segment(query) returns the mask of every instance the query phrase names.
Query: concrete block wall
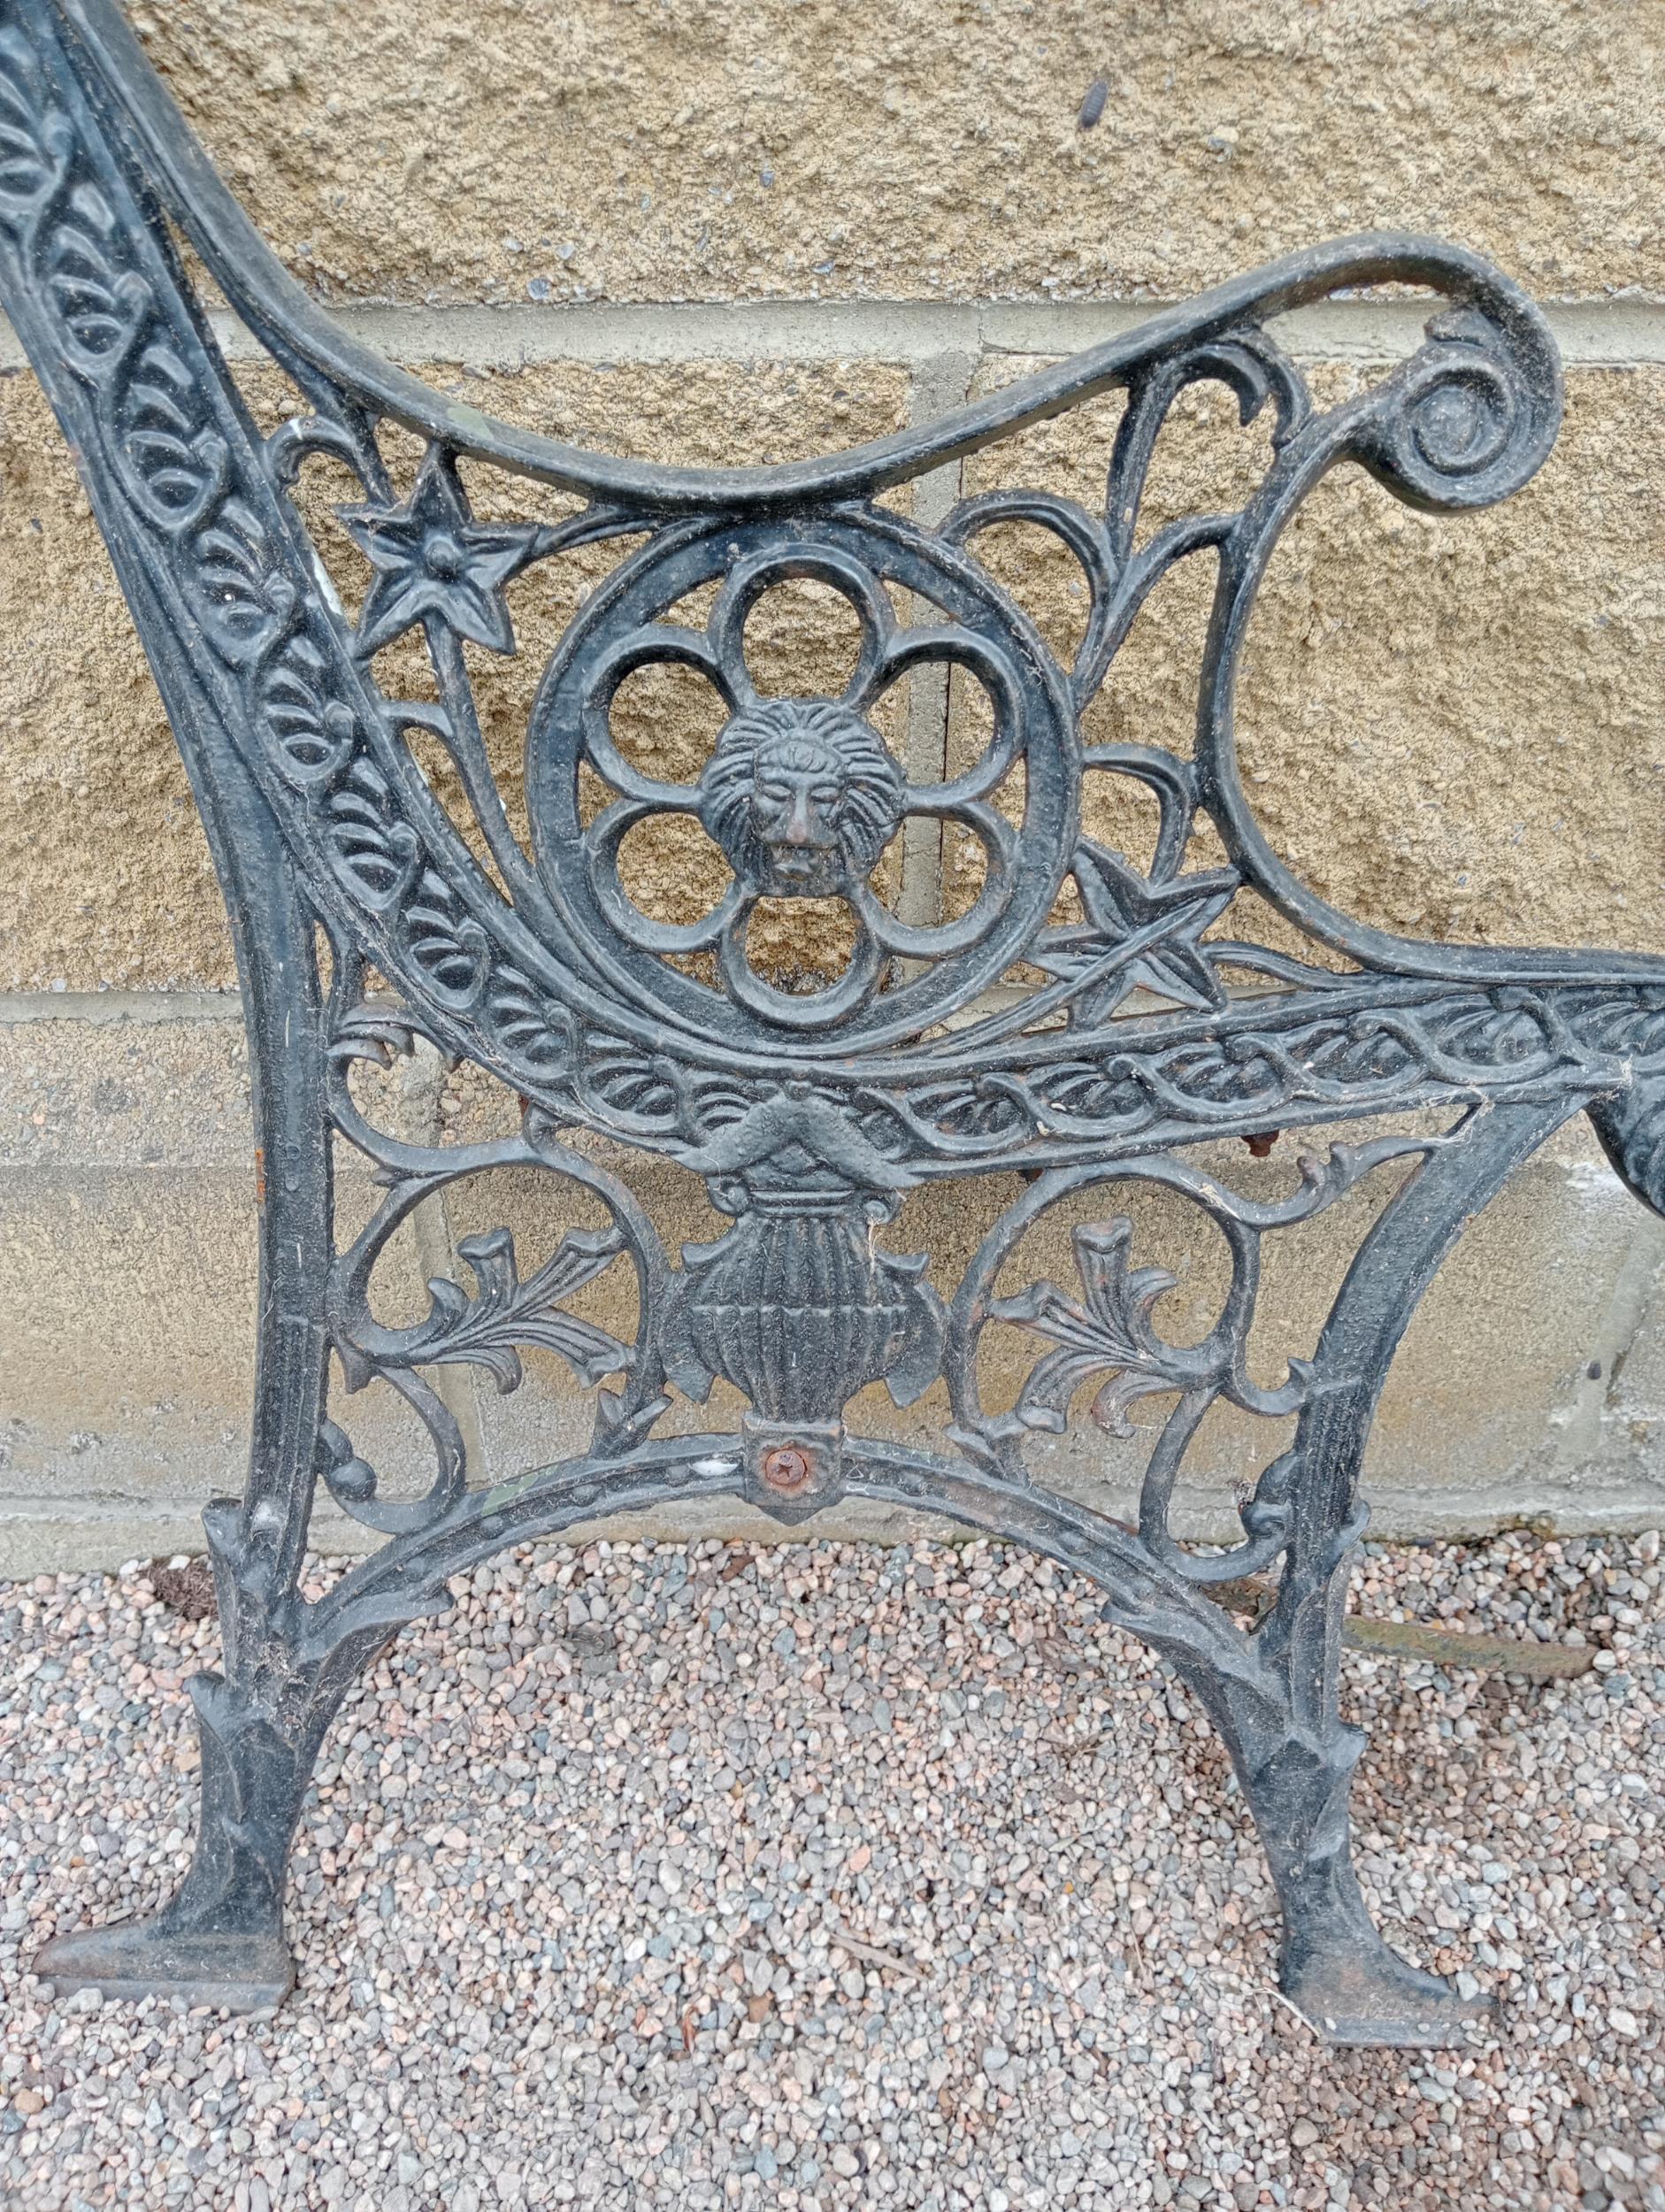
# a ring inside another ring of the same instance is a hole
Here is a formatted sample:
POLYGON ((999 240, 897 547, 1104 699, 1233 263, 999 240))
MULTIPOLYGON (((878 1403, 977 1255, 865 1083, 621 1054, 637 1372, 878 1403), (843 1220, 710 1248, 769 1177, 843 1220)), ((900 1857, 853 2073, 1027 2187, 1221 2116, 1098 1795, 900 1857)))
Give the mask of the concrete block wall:
MULTIPOLYGON (((349 11, 317 0, 143 0, 132 20, 214 157, 278 252, 362 338, 485 409, 587 443, 675 460, 777 459, 859 442, 1136 323, 1156 305, 1304 242, 1366 226, 1433 230, 1487 251, 1545 303, 1568 363, 1568 424, 1541 478, 1501 510, 1455 520, 1415 516, 1353 472, 1322 486, 1274 563, 1245 677, 1244 749, 1269 832, 1324 895, 1376 922, 1440 938, 1665 949, 1665 207, 1656 188, 1665 122, 1665 27, 1656 11, 1508 0, 1441 11, 1400 0, 1185 5, 949 0, 374 0, 349 11)), ((252 1340, 252 1179, 243 1065, 227 939, 203 839, 143 658, 56 429, 9 334, 0 332, 0 1571, 187 1547, 203 1498, 239 1482, 252 1340)), ((1418 1317, 1391 1382, 1369 1469, 1379 1525, 1414 1534, 1541 1516, 1563 1526, 1649 1525, 1665 1517, 1665 1230, 1623 1194, 1579 1123, 1483 1219, 1418 1317)), ((1140 618, 1093 733, 1186 745, 1207 588, 1182 574, 1140 618)), ((1094 498, 1116 412, 1100 402, 911 488, 912 511, 929 521, 964 491, 1021 480, 1094 498)), ((487 733, 515 809, 523 717, 544 658, 608 557, 598 553, 516 587, 519 662, 480 661, 487 733)), ((583 1417, 557 1366, 536 1360, 515 1398, 452 1383, 482 1473, 500 1478, 564 1448, 583 1417)), ((1281 334, 1329 399, 1415 348, 1415 300, 1344 299, 1288 319, 1281 334)), ((1266 451, 1222 394, 1195 393, 1178 411, 1159 463, 1152 512, 1239 495, 1266 451)), ((533 1248, 546 1195, 491 1188, 419 1221, 387 1292, 410 1307, 501 1198, 533 1248)), ((1289 1263, 1281 1355, 1307 1350, 1362 1217, 1340 1208, 1289 1263)), ((910 1205, 892 1241, 964 1256, 1001 1191, 975 1185, 910 1205)), ((1263 1440, 1223 1430, 1184 1504, 1191 1527, 1218 1532, 1263 1440)), ((1068 565, 1014 541, 1007 576, 1053 636, 1073 620, 1068 565)), ((1124 1501, 1133 1463, 1091 1432, 1060 1448, 1049 1477, 1124 1501)), ((418 1065, 406 1109, 445 1130, 494 1109, 467 1080, 418 1065)), ((1153 1214, 1140 1249, 1206 1301, 1209 1256, 1153 1214)), ((257 413, 275 422, 294 401, 227 318, 219 324, 257 413)), ((641 1168, 638 1182, 684 1235, 709 1233, 701 1194, 641 1168)), ((917 696, 902 743, 954 750, 956 703, 917 696)), ((909 854, 902 895, 924 906, 955 889, 954 855, 909 854)), ((415 1451, 396 1421, 355 1406, 356 1435, 390 1465, 415 1451)), ((786 613, 780 651, 825 650, 809 604, 786 613)), ((525 493, 480 479, 476 503, 506 514, 525 493)), ((697 741, 671 699, 653 741, 697 741)), ((308 491, 322 532, 338 486, 308 491)), ((670 850, 644 864, 673 887, 670 850)))

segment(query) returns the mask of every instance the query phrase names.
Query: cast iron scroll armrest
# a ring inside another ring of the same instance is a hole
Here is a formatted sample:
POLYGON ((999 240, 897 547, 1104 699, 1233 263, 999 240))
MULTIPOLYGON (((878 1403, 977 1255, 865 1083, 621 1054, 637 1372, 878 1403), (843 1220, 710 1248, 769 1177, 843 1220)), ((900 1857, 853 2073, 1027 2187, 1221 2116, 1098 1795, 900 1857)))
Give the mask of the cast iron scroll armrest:
POLYGON ((284 1869, 318 1745, 341 1700, 405 1621, 445 1608, 448 1578, 502 1547, 673 1497, 742 1495, 788 1523, 846 1495, 923 1506, 1035 1546, 1103 1583, 1109 1614, 1170 1660, 1220 1726, 1265 1843, 1285 1913, 1284 1989, 1335 2040, 1448 2040, 1474 2010, 1381 1942, 1351 1871, 1346 1795, 1362 1740, 1338 1712, 1339 1642, 1365 1435, 1408 1314, 1466 1221, 1563 1119, 1587 1106, 1631 1186, 1659 1202, 1665 964, 1650 958, 1423 944, 1366 927, 1322 901, 1272 854, 1249 808, 1233 754, 1232 687, 1255 589, 1282 530, 1314 482, 1351 461, 1416 506, 1452 511, 1505 498, 1542 463, 1560 421, 1559 366, 1542 318, 1507 279, 1461 248, 1377 235, 1296 254, 942 419, 814 463, 724 472, 653 468, 561 445, 453 404, 345 339, 275 263, 194 143, 109 0, 0 0, 0 293, 72 444, 198 794, 238 947, 254 1074, 262 1278, 252 1448, 243 1496, 207 1511, 224 1633, 224 1671, 198 1678, 203 1804, 193 1869, 159 1914, 57 1939, 39 1964, 57 1982, 260 2004, 288 1986, 284 1869), (1082 740, 1081 718, 1161 578, 1198 555, 1217 572, 1193 755, 1082 740), (570 1195, 573 1225, 531 1265, 505 1227, 460 1246, 470 1282, 435 1279, 426 1316, 396 1326, 377 1312, 377 1262, 423 1202, 500 1166, 538 1171, 570 1195), (929 530, 878 496, 1096 393, 1126 394, 1100 508, 1041 490, 970 497, 929 530), (1201 1342, 1168 1341, 1161 1271, 1136 1264, 1126 1215, 1077 1223, 1071 1280, 1023 1279, 1025 1240, 1080 1194, 1160 1187, 1224 1238, 1231 1286, 1201 1342), (474 685, 480 653, 513 651, 512 591, 519 576, 610 541, 631 541, 553 652, 526 725, 524 833, 486 750, 474 685), (1247 1367, 1265 1245, 1372 1178, 1386 1191, 1311 1356, 1266 1386, 1247 1367), (1387 281, 1425 286, 1441 300, 1418 352, 1366 393, 1320 410, 1267 324, 1338 289, 1387 281), (527 1350, 555 1354, 595 1406, 585 1454, 482 1488, 439 1381, 458 1365, 521 1387, 527 1350), (1138 530, 1147 472, 1174 399, 1209 380, 1272 428, 1264 476, 1240 509, 1138 530), (1134 1527, 1046 1491, 1027 1455, 1089 1392, 1109 1429, 1146 1398, 1163 1407, 1134 1527), (747 618, 770 590, 808 577, 840 595, 861 636, 841 690, 763 691, 747 664, 747 618), (379 1070, 426 1049, 474 1061, 519 1102, 512 1133, 476 1144, 416 1145, 384 1125, 379 1070), (1241 1542, 1207 1555, 1175 1538, 1172 1493, 1218 1405, 1294 1426, 1240 1505, 1241 1542), (947 1299, 885 1227, 931 1179, 1017 1168, 1030 1179, 947 1299), (1014 521, 1048 531, 1080 567, 1088 617, 1067 666, 978 555, 985 533, 1014 521), (671 664, 710 688, 721 732, 687 774, 620 740, 617 698, 636 672, 671 664), (263 437, 228 373, 170 239, 171 220, 303 398, 295 419, 263 437), (1414 1125, 1303 1156, 1293 1191, 1246 1195, 1185 1149, 1207 1139, 1391 1116, 1414 1125), (930 773, 906 765, 887 737, 897 687, 934 666, 986 706, 981 752, 930 773), (674 1258, 588 1132, 679 1162, 732 1225, 674 1258), (886 857, 914 821, 981 856, 968 910, 901 911, 886 857), (652 913, 632 896, 626 841, 668 817, 706 842, 710 903, 652 913), (372 1386, 401 1396, 434 1440, 432 1476, 384 1482, 346 1426, 344 1399, 372 1386), (314 1600, 298 1580, 318 1482, 381 1546, 314 1600), (357 480, 338 518, 364 565, 356 588, 332 580, 301 490, 319 457, 357 480), (759 914, 837 915, 843 962, 790 977, 760 950, 759 914), (879 1380, 900 1404, 941 1394, 937 1449, 851 1432, 845 1409, 879 1380), (1147 867, 1107 841, 1099 795, 1131 784, 1155 798, 1161 825, 1147 867), (337 1233, 330 1164, 337 1141, 365 1156, 385 1194, 357 1234, 337 1233), (1010 1404, 986 1404, 988 1327, 1024 1332, 1034 1361, 1010 1404), (737 1431, 664 1433, 675 1395, 702 1402, 719 1379, 746 1401, 737 1431), (1278 1600, 1251 1632, 1212 1603, 1211 1584, 1276 1568, 1278 1600), (1229 933, 1247 888, 1318 949, 1310 959, 1229 933), (503 511, 506 472, 576 495, 565 519, 534 524, 503 511), (429 696, 385 687, 387 648, 426 653, 429 696), (423 442, 413 478, 394 469, 387 425, 423 442), (1206 825, 1226 860, 1188 864, 1206 825))

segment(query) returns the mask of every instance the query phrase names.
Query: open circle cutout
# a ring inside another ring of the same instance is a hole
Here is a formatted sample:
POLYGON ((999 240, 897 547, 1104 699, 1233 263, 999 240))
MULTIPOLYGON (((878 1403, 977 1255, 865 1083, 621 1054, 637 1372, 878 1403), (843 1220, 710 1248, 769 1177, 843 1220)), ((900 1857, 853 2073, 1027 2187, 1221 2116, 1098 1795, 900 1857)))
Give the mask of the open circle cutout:
POLYGON ((839 1051, 899 1041, 945 1018, 1000 975, 1044 925, 1075 843, 1080 775, 1072 714, 1063 679, 1030 624, 969 557, 897 518, 872 512, 674 529, 627 561, 588 602, 544 677, 528 727, 527 780, 534 858, 554 905, 584 955, 633 1006, 710 1037, 752 1040, 800 1054, 835 1037, 839 1051), (745 663, 746 618, 763 595, 796 577, 830 586, 851 604, 863 633, 852 674, 839 695, 760 693, 745 663), (876 704, 907 672, 935 663, 973 673, 994 705, 994 730, 980 757, 948 780, 916 782, 870 718, 876 704), (668 782, 621 754, 608 726, 611 700, 633 671, 664 662, 696 672, 710 684, 725 717, 713 751, 692 780, 668 782), (732 887, 699 925, 654 922, 625 895, 617 871, 622 839, 660 816, 695 818, 733 869, 732 887), (988 851, 985 881, 969 912, 938 924, 903 924, 873 892, 874 864, 915 815, 969 828, 988 851), (825 990, 780 992, 751 965, 746 951, 750 917, 761 901, 843 899, 852 911, 856 955, 825 990), (666 621, 668 610, 710 583, 718 586, 703 631, 666 621), (1009 824, 989 801, 1019 761, 1026 795, 1021 820, 1009 824), (909 593, 929 618, 905 627, 895 622, 892 591, 909 593), (715 956, 715 987, 673 962, 695 951, 715 956), (580 811, 580 786, 606 786, 610 803, 580 811), (901 961, 917 970, 894 982, 901 961))

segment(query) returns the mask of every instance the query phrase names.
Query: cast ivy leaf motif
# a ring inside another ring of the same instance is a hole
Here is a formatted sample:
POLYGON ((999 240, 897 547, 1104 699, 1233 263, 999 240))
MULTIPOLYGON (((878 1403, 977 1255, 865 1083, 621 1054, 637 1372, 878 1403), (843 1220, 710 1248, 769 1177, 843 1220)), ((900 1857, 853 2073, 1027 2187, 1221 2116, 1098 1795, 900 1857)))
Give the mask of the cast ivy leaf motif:
POLYGON ((503 585, 547 549, 544 526, 476 521, 450 456, 435 445, 427 450, 408 502, 396 505, 363 504, 339 508, 340 518, 376 572, 364 602, 356 641, 357 653, 366 659, 414 625, 432 616, 460 636, 506 655, 517 649, 503 585))
POLYGON ((1082 1385, 1097 1374, 1106 1377, 1090 1408, 1093 1419, 1116 1437, 1132 1435, 1126 1410, 1139 1397, 1190 1386, 1204 1379, 1212 1363, 1199 1347, 1188 1352, 1162 1342, 1151 1323, 1153 1307, 1176 1283, 1176 1278, 1159 1269, 1129 1269, 1132 1222, 1122 1216, 1108 1224, 1078 1227, 1071 1239, 1084 1296, 1078 1301, 1047 1279, 1032 1285, 1017 1297, 991 1302, 990 1317, 1035 1331, 1058 1347, 1038 1362, 1024 1385, 1015 1412, 1024 1426, 1063 1432, 1070 1405, 1082 1385))
POLYGON ((1040 940, 1031 957, 1045 972, 1084 986, 1070 1005, 1071 1025, 1088 1027, 1110 1017, 1130 992, 1139 986, 1178 1005, 1215 1011, 1226 1004, 1224 990, 1199 940, 1234 896, 1240 880, 1233 868, 1213 869, 1152 884, 1114 851, 1086 840, 1078 849, 1071 866, 1086 918, 1085 924, 1050 931, 1040 940))

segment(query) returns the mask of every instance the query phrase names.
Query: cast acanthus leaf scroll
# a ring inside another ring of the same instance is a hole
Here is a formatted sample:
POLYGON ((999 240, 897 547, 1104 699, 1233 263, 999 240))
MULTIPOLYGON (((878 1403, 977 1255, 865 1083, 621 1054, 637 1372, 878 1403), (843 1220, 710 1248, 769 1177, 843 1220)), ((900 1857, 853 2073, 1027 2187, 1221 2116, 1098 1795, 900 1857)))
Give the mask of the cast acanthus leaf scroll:
MULTIPOLYGON (((1379 1168, 1418 1160, 1464 1141, 1475 1118, 1447 1137, 1391 1137, 1297 1154, 1298 1187, 1286 1196, 1263 1199, 1238 1193, 1180 1156, 1160 1154, 1047 1172, 1006 1210, 991 1230, 955 1296, 945 1363, 960 1448, 1016 1482, 1024 1482, 1024 1437, 1037 1430, 1062 1432, 1080 1388, 1102 1376, 1092 1412, 1112 1434, 1128 1436, 1127 1409, 1142 1397, 1170 1393, 1178 1398, 1155 1441, 1143 1482, 1139 1532, 1162 1555, 1183 1560, 1168 1531, 1167 1500, 1208 1408, 1221 1398, 1250 1414, 1282 1418, 1307 1405, 1315 1382, 1311 1362, 1291 1356, 1281 1382, 1264 1387, 1248 1371, 1248 1340, 1257 1309, 1264 1236, 1312 1218, 1379 1168), (1080 1296, 1044 1278, 1004 1298, 994 1295, 996 1280, 1040 1219, 1068 1198, 1114 1182, 1169 1190, 1195 1208, 1222 1236, 1231 1264, 1229 1284, 1213 1325, 1192 1346, 1176 1346, 1161 1336, 1154 1310, 1176 1281, 1167 1271, 1131 1267, 1133 1225, 1124 1214, 1071 1231, 1080 1296), (1020 1327, 1053 1345, 1028 1371, 1009 1411, 992 1414, 982 1406, 978 1370, 981 1340, 991 1322, 1020 1327)), ((1285 1471, 1278 1462, 1266 1471, 1243 1512, 1255 1561, 1275 1556, 1286 1517, 1285 1471)))
POLYGON ((1138 1397, 1185 1386, 1206 1374, 1208 1363, 1166 1344, 1154 1330, 1151 1313, 1161 1298, 1176 1286, 1176 1278, 1162 1269, 1129 1269, 1133 1224, 1124 1215, 1103 1225, 1076 1228, 1071 1240, 1084 1296, 1078 1301, 1049 1280, 1035 1283, 1018 1297, 993 1301, 990 1317, 1035 1331, 1059 1347, 1032 1367, 1017 1401, 1017 1416, 1028 1425, 1061 1432, 1078 1389, 1095 1375, 1107 1377, 1091 1404, 1093 1417, 1113 1434, 1125 1439, 1133 1433, 1125 1415, 1138 1397))
POLYGON ((618 1179, 564 1143, 545 1110, 523 1102, 518 1133, 457 1145, 416 1141, 383 1128, 374 1110, 379 1094, 364 1095, 357 1070, 388 1071, 442 1048, 427 1022, 398 1001, 366 997, 364 962, 350 947, 335 944, 328 1053, 330 1118, 334 1129, 367 1159, 385 1194, 372 1217, 329 1269, 328 1330, 349 1392, 380 1381, 401 1395, 430 1432, 437 1465, 428 1493, 416 1500, 383 1500, 375 1471, 333 1421, 321 1427, 317 1471, 340 1505, 369 1527, 410 1534, 440 1525, 465 1495, 468 1451, 455 1413, 427 1379, 429 1370, 464 1364, 486 1370, 503 1394, 521 1386, 526 1348, 554 1350, 588 1386, 618 1375, 619 1388, 597 1390, 593 1450, 601 1460, 641 1442, 666 1408, 659 1342, 667 1268, 656 1231, 638 1202, 618 1179), (423 1206, 464 1179, 502 1168, 537 1171, 587 1192, 610 1217, 603 1228, 570 1228, 541 1265, 522 1277, 512 1233, 505 1226, 459 1240, 457 1249, 476 1279, 473 1295, 446 1276, 429 1279, 429 1312, 410 1326, 390 1326, 375 1313, 372 1281, 391 1240, 423 1206), (569 1302, 617 1264, 633 1280, 637 1319, 634 1340, 627 1343, 571 1308, 569 1302))
POLYGON ((503 1394, 518 1388, 524 1377, 518 1349, 534 1345, 556 1352, 586 1385, 595 1385, 632 1365, 633 1350, 599 1327, 564 1310, 563 1302, 602 1274, 625 1248, 618 1230, 569 1232, 550 1258, 524 1280, 519 1276, 512 1232, 503 1227, 485 1234, 460 1240, 456 1249, 475 1276, 478 1288, 472 1297, 449 1278, 430 1279, 431 1310, 425 1320, 398 1336, 396 1350, 384 1334, 372 1361, 349 1343, 341 1346, 348 1386, 355 1388, 374 1371, 400 1362, 412 1367, 467 1363, 487 1368, 503 1394))

